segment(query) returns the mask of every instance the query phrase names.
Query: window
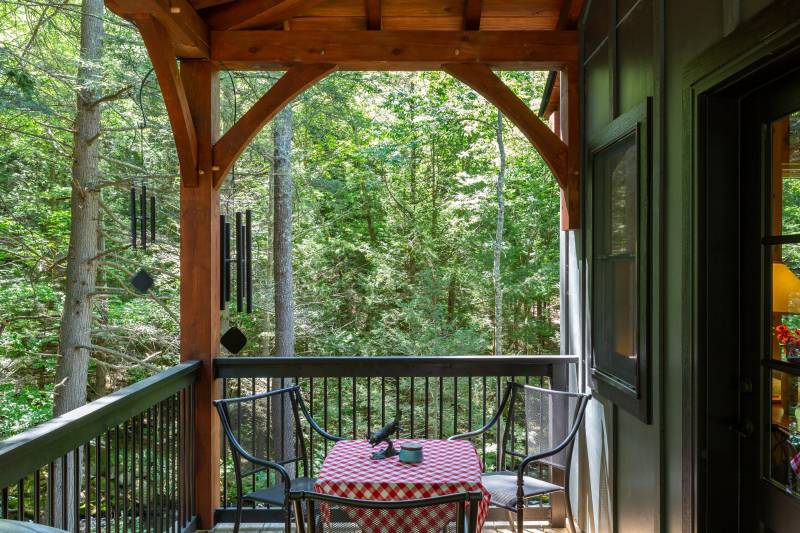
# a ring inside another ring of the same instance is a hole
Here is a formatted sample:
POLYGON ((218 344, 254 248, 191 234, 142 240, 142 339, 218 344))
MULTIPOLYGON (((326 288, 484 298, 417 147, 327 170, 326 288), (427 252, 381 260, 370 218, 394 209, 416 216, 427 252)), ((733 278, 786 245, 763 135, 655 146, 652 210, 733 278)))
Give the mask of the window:
POLYGON ((589 161, 590 179, 588 184, 590 217, 590 331, 593 381, 596 390, 647 421, 648 417, 646 342, 647 310, 647 218, 649 164, 647 144, 647 124, 644 105, 620 117, 593 143, 589 161))

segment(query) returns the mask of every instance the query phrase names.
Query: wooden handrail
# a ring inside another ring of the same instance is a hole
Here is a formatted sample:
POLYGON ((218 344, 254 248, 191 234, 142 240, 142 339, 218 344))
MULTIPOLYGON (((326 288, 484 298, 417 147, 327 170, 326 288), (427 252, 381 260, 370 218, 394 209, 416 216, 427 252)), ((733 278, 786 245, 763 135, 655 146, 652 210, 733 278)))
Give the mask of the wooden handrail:
POLYGON ((523 356, 346 356, 262 357, 222 357, 215 359, 215 378, 270 377, 437 377, 522 376, 552 376, 553 366, 578 362, 578 357, 570 355, 527 355, 523 356))
POLYGON ((88 441, 127 420, 195 382, 201 363, 197 361, 190 361, 175 366, 115 392, 0 442, 0 487, 7 487, 48 463, 68 453, 88 441))

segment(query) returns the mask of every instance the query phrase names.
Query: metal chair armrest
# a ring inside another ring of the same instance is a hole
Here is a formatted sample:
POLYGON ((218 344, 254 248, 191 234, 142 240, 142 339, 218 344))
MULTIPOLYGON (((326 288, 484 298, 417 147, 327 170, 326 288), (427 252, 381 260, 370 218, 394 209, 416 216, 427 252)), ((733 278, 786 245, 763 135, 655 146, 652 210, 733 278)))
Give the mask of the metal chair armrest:
POLYGON ((345 440, 343 437, 332 435, 319 426, 319 425, 314 419, 308 409, 298 389, 296 396, 297 401, 304 416, 309 423, 311 429, 328 441, 335 442, 345 440))

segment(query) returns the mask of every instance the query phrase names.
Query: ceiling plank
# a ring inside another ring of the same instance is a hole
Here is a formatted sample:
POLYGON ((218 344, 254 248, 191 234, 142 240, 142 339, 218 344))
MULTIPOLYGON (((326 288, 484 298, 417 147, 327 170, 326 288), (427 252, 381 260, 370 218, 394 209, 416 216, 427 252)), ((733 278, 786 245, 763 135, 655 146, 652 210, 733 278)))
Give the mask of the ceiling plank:
POLYGON ((197 170, 197 141, 195 127, 173 49, 170 45, 166 29, 152 15, 140 14, 133 17, 145 44, 160 86, 172 129, 177 151, 182 179, 186 186, 197 186, 199 182, 197 170))
POLYGON ((211 59, 224 62, 228 68, 243 69, 284 69, 296 64, 328 62, 337 64, 341 70, 415 70, 440 69, 444 63, 485 63, 499 69, 560 69, 563 65, 578 60, 577 32, 571 31, 474 31, 302 31, 246 31, 212 32, 211 59))
POLYGON ((488 66, 481 64, 450 64, 444 66, 444 70, 454 77, 470 87, 494 105, 510 120, 515 124, 537 150, 550 168, 562 189, 566 189, 568 184, 567 177, 567 165, 568 149, 566 144, 538 118, 534 112, 517 96, 509 88, 488 66))
POLYGON ((210 45, 208 28, 203 20, 187 0, 106 0, 106 4, 110 10, 122 17, 135 22, 133 18, 143 15, 151 16, 160 23, 166 31, 167 39, 166 43, 172 43, 176 54, 182 57, 197 58, 208 58, 210 45))
POLYGON ((208 10, 206 21, 213 30, 241 30, 255 28, 269 28, 281 25, 284 22, 300 14, 304 11, 320 3, 325 0, 240 0, 232 4, 228 4, 208 10))
POLYGON ((465 0, 463 22, 463 29, 469 31, 475 31, 480 29, 482 4, 482 0, 465 0))
POLYGON ((366 30, 382 30, 381 21, 381 0, 364 0, 365 7, 366 25, 366 30))
POLYGON ((216 142, 213 149, 215 170, 214 177, 214 186, 219 187, 237 159, 257 133, 279 112, 298 95, 336 69, 336 64, 305 64, 292 67, 216 142))

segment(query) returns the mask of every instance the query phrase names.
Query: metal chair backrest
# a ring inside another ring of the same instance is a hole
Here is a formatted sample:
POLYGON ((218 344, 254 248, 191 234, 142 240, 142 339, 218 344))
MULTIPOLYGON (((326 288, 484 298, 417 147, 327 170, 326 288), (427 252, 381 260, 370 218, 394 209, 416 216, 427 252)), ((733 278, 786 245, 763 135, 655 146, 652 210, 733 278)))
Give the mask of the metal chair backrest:
POLYGON ((291 386, 247 396, 221 399, 214 402, 220 417, 224 433, 231 449, 237 485, 241 486, 241 478, 262 470, 261 466, 255 465, 250 469, 244 472, 242 462, 254 463, 253 459, 265 459, 286 467, 295 468, 298 475, 308 476, 310 466, 306 440, 301 423, 300 412, 302 401, 299 386, 291 386), (265 428, 268 434, 262 434, 265 428))
POLYGON ((398 533, 427 533, 432 532, 477 533, 478 506, 483 496, 482 492, 463 492, 421 499, 386 501, 353 499, 306 491, 292 493, 289 498, 294 502, 298 533, 361 533, 379 531, 398 533), (422 512, 426 514, 425 519, 421 519, 422 512))
POLYGON ((543 455, 542 462, 565 469, 569 466, 573 440, 582 421, 584 412, 590 396, 582 393, 561 391, 509 382, 504 403, 508 403, 508 412, 503 434, 499 463, 502 469, 510 469, 526 457, 543 455))

